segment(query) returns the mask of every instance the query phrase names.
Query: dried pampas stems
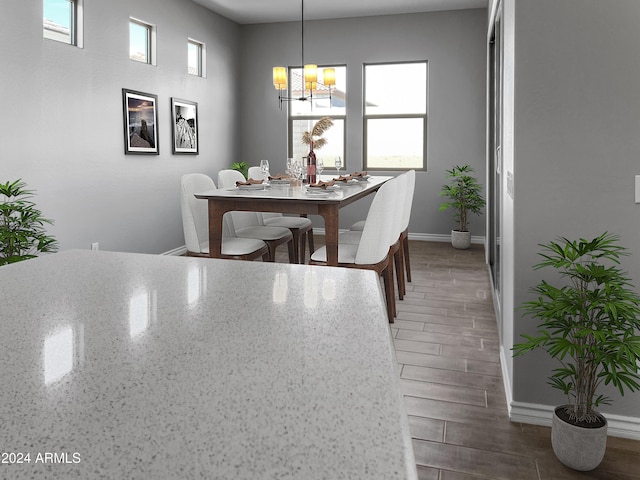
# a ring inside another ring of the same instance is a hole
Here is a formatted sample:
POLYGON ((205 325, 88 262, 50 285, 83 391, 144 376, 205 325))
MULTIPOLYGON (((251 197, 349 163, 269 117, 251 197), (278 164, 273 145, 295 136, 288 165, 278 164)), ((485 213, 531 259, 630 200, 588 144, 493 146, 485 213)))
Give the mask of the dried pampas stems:
POLYGON ((305 131, 302 136, 303 143, 310 145, 312 141, 315 149, 323 148, 322 147, 327 144, 327 140, 323 138, 314 138, 318 137, 331 127, 333 126, 333 120, 329 117, 321 117, 315 124, 310 132, 305 131))

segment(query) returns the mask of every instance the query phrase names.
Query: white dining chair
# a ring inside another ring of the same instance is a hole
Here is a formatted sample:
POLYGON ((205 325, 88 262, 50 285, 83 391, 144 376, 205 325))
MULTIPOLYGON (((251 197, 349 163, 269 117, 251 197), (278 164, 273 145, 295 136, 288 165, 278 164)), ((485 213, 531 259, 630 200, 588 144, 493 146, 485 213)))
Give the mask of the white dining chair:
POLYGON ((411 283, 411 276, 410 259, 408 235, 408 228, 411 214, 414 195, 416 179, 416 170, 409 170, 406 174, 407 176, 405 194, 401 224, 400 243, 402 250, 403 262, 406 274, 406 281, 411 283))
MULTIPOLYGON (((181 176, 181 208, 185 241, 188 256, 209 257, 209 250, 208 205, 206 200, 196 198, 193 194, 216 189, 213 180, 205 174, 194 173, 181 176)), ((222 258, 253 260, 262 256, 263 261, 268 260, 269 252, 267 244, 261 240, 256 239, 232 237, 227 224, 223 219, 222 258)))
MULTIPOLYGON (((398 231, 395 219, 397 206, 395 201, 398 194, 399 182, 395 179, 391 179, 382 185, 376 193, 369 209, 358 243, 338 243, 338 266, 350 268, 370 269, 375 271, 383 278, 388 318, 389 322, 393 324, 396 313, 392 255, 390 255, 390 245, 395 242, 393 238, 398 231)), ((326 264, 326 247, 323 246, 312 254, 310 264, 317 265, 326 264)))
MULTIPOLYGON (((415 184, 416 174, 415 170, 410 170, 396 177, 405 183, 400 190, 397 200, 398 204, 398 212, 397 221, 398 233, 397 244, 392 245, 394 256, 394 261, 396 268, 396 277, 398 285, 398 295, 401 301, 406 293, 406 281, 411 282, 410 260, 408 236, 408 227, 410 219, 415 188, 415 184)), ((344 243, 357 243, 365 224, 364 220, 353 224, 348 231, 341 234, 339 240, 344 243)))
MULTIPOLYGON (((280 213, 270 212, 258 212, 259 219, 264 225, 288 228, 291 232, 294 238, 295 250, 295 263, 305 264, 305 240, 308 239, 309 249, 310 255, 315 249, 313 234, 313 225, 310 219, 300 216, 286 216, 280 213)), ((260 180, 262 176, 261 170, 259 166, 251 166, 248 170, 248 178, 260 180)))
MULTIPOLYGON (((290 264, 296 262, 295 248, 293 235, 289 229, 282 227, 264 225, 260 218, 258 212, 233 211, 225 214, 224 217, 230 220, 230 226, 235 236, 243 238, 254 238, 262 240, 266 243, 269 249, 270 261, 275 261, 275 251, 277 246, 283 244, 287 244, 290 264)), ((225 169, 218 172, 218 184, 219 188, 236 188, 236 182, 242 182, 247 181, 241 172, 230 169, 225 169)))

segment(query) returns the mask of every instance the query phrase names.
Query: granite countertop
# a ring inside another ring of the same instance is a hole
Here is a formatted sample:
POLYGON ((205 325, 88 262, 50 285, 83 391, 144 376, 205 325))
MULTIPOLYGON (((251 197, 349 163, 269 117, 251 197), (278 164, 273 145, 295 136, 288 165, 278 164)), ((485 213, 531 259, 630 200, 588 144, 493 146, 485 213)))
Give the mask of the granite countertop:
POLYGON ((374 272, 326 267, 77 250, 54 254, 0 268, 0 421, 0 478, 73 479, 414 479, 417 475, 380 286, 374 272))

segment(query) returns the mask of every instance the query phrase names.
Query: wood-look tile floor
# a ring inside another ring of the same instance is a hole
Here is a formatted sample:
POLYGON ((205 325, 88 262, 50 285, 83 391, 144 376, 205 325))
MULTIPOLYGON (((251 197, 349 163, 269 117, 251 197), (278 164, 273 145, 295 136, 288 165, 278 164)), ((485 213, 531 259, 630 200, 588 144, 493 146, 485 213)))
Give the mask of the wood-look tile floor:
MULTIPOLYGON (((483 245, 472 245, 468 251, 455 250, 447 243, 410 241, 412 282, 407 284, 407 296, 397 303, 398 315, 391 329, 394 340, 419 476, 423 480, 561 480, 588 479, 611 480, 640 480, 640 442, 609 437, 606 455, 600 466, 592 472, 582 473, 564 467, 555 457, 551 449, 550 428, 509 422, 499 359, 499 342, 483 245)), ((286 261, 285 249, 278 261, 286 261)), ((322 244, 323 238, 317 236, 316 245, 322 244)))

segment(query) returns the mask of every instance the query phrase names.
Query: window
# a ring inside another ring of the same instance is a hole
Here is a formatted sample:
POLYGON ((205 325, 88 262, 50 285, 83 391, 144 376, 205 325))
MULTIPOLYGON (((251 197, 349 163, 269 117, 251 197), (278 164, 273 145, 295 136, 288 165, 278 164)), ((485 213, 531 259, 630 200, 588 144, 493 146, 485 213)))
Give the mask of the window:
POLYGON ((365 65, 364 72, 365 79, 364 98, 364 168, 368 170, 402 170, 426 168, 427 111, 427 62, 380 64, 365 65))
POLYGON ((43 0, 43 37, 47 39, 58 41, 64 43, 81 47, 82 39, 82 0, 43 0))
POLYGON ((192 39, 188 39, 188 73, 195 76, 205 77, 205 45, 202 43, 192 39))
POLYGON ((138 62, 155 65, 154 45, 155 31, 155 27, 151 25, 136 19, 130 17, 130 59, 138 62))
MULTIPOLYGON (((313 99, 309 101, 289 101, 289 157, 298 159, 305 157, 309 151, 309 146, 302 142, 303 133, 312 129, 316 121, 322 117, 330 117, 335 124, 322 135, 327 140, 327 144, 320 149, 315 151, 317 158, 323 159, 326 170, 333 169, 335 157, 340 156, 343 161, 342 170, 346 167, 345 145, 346 131, 346 66, 326 66, 318 68, 318 81, 323 81, 325 68, 335 68, 335 86, 332 90, 330 99, 328 88, 322 85, 313 91, 313 99)), ((289 68, 289 97, 302 97, 302 68, 289 68)))

